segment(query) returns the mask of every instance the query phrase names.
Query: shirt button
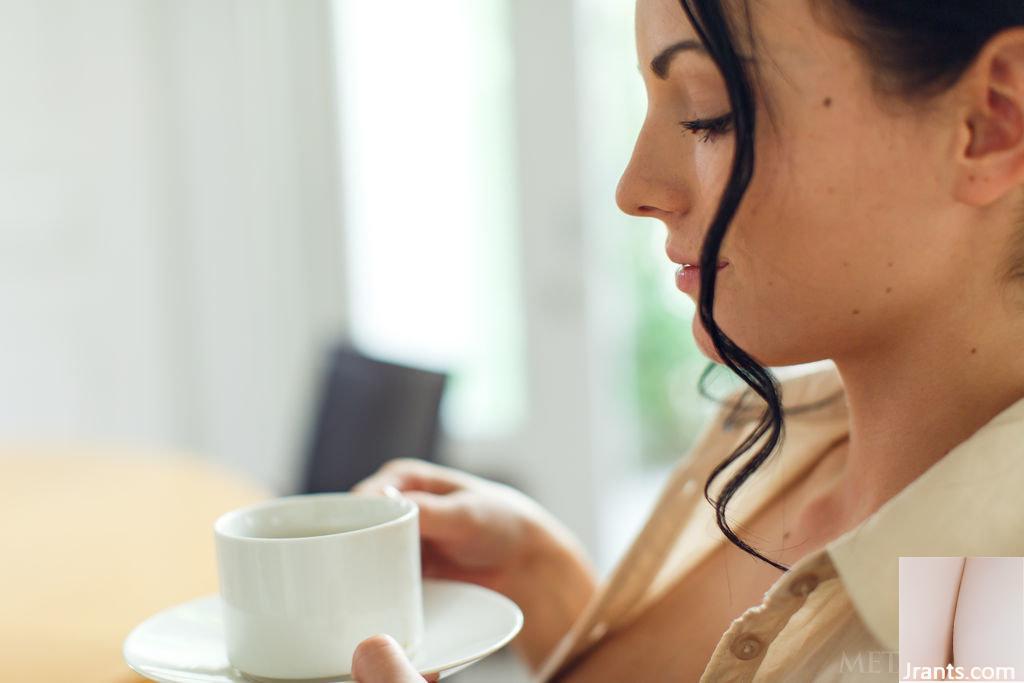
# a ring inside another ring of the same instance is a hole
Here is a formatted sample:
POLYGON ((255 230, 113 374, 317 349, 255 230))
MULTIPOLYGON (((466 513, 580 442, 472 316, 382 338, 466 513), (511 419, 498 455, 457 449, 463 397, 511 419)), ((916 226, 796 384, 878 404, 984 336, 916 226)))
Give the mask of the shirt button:
POLYGON ((798 577, 789 584, 789 590, 791 594, 798 597, 802 597, 807 595, 815 589, 818 584, 818 579, 816 575, 812 574, 806 574, 798 577))
POLYGON ((753 659, 760 654, 762 647, 761 641, 755 636, 748 634, 734 639, 731 645, 731 651, 738 659, 745 660, 753 659))

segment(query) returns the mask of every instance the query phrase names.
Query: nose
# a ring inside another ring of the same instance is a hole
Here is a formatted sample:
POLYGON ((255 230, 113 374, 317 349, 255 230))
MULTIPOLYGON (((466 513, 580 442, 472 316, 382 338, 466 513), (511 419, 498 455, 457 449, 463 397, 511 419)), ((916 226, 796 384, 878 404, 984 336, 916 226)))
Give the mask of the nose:
POLYGON ((627 215, 642 217, 654 217, 664 221, 684 214, 690 209, 686 195, 687 181, 680 175, 684 166, 681 145, 668 143, 663 139, 659 142, 649 123, 645 122, 638 136, 630 159, 620 178, 615 195, 617 207, 627 215))

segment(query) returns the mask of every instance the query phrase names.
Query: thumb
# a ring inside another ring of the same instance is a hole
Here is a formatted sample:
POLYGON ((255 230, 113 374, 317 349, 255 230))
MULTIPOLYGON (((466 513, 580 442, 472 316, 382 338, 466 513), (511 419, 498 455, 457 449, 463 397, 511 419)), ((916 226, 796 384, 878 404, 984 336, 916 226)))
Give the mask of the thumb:
POLYGON ((361 642, 354 652, 352 664, 352 678, 359 683, 422 683, 425 679, 414 669, 404 651, 392 637, 385 634, 379 634, 371 637, 361 642))

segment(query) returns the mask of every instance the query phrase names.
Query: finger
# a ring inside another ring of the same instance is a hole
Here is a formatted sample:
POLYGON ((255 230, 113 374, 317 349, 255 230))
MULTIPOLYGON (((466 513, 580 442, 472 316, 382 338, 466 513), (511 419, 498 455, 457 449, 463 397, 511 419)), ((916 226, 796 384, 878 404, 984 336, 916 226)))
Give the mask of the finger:
POLYGON ((377 473, 361 481, 352 487, 350 491, 354 493, 367 494, 382 494, 388 486, 397 488, 396 484, 400 483, 400 479, 396 476, 377 473))
POLYGON ((394 470, 405 473, 412 480, 423 485, 421 490, 442 494, 450 491, 472 487, 478 478, 464 471, 419 458, 395 458, 382 465, 381 471, 394 470))
POLYGON ((449 494, 465 485, 460 472, 425 461, 408 458, 400 458, 384 465, 382 471, 394 471, 400 473, 402 482, 410 489, 423 490, 432 494, 449 494))
POLYGON ((424 579, 439 579, 476 584, 502 593, 501 584, 502 575, 500 570, 488 567, 479 567, 467 566, 451 561, 439 556, 435 555, 430 557, 422 565, 422 574, 424 579))
POLYGON ((421 573, 424 578, 445 578, 440 575, 449 563, 441 557, 440 552, 436 549, 435 544, 428 541, 422 541, 421 546, 420 558, 421 562, 421 573))
POLYGON ((400 484, 404 483, 405 479, 400 473, 394 472, 389 472, 379 471, 363 480, 352 487, 351 491, 355 493, 366 493, 379 494, 383 493, 386 487, 391 486, 398 488, 400 484))
POLYGON ((446 494, 457 490, 463 486, 448 470, 429 467, 430 463, 408 459, 396 459, 388 462, 377 472, 354 486, 351 491, 361 493, 382 493, 386 486, 393 486, 401 491, 412 490, 425 491, 436 494, 446 494))
POLYGON ((351 667, 353 679, 359 683, 420 683, 424 680, 411 664, 401 647, 392 637, 385 634, 379 634, 362 641, 355 650, 351 667))
POLYGON ((415 503, 419 509, 419 525, 421 538, 429 541, 448 542, 462 540, 472 533, 472 517, 468 509, 465 499, 457 494, 440 495, 421 491, 403 491, 402 495, 415 503))

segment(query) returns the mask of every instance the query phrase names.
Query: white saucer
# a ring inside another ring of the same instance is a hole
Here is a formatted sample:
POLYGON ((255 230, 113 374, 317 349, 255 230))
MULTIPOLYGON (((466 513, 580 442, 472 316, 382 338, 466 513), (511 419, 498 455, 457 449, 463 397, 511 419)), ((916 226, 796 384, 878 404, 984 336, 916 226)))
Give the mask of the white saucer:
MULTIPOLYGON (((443 580, 423 579, 424 637, 421 648, 411 662, 422 675, 441 672, 442 678, 481 659, 505 646, 521 629, 524 617, 517 605, 502 595, 474 584, 443 580)), ((165 683, 250 683, 250 679, 229 665, 223 638, 220 596, 214 595, 194 600, 160 612, 139 625, 128 635, 123 647, 123 654, 128 666, 144 677, 165 683)), ((351 676, 343 675, 329 681, 352 681, 351 676)))

